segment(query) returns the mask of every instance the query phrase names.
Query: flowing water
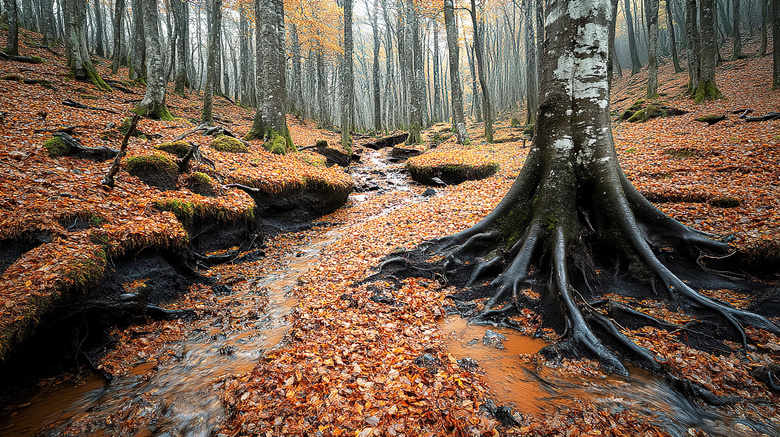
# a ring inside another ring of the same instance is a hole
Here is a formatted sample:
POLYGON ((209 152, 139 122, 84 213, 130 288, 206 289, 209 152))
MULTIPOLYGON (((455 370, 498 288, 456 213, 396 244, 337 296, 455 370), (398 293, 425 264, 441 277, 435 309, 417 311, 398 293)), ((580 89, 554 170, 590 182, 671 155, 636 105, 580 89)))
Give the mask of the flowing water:
MULTIPOLYGON (((287 296, 300 276, 318 263, 320 250, 347 232, 344 226, 324 232, 285 258, 286 267, 251 280, 254 285, 247 290, 220 297, 224 304, 241 305, 253 301, 251 294, 267 294, 267 310, 260 317, 231 320, 209 317, 191 323, 189 336, 175 345, 180 352, 177 358, 150 372, 149 365, 138 366, 129 376, 109 381, 95 375, 78 385, 63 383, 51 387, 29 399, 21 401, 16 412, 0 420, 0 436, 55 435, 77 420, 106 412, 101 425, 89 430, 91 435, 111 435, 111 411, 132 411, 134 415, 150 415, 152 424, 139 431, 138 435, 193 436, 208 436, 225 415, 220 399, 220 378, 232 374, 248 372, 265 352, 279 344, 288 328, 287 316, 297 301, 287 296)), ((505 336, 502 349, 484 345, 482 339, 488 327, 469 324, 458 316, 448 316, 441 324, 449 351, 457 358, 472 358, 478 362, 497 405, 508 405, 521 414, 538 415, 575 405, 577 399, 587 400, 605 410, 617 411, 630 409, 673 435, 687 435, 690 427, 702 428, 712 435, 737 436, 780 435, 778 430, 704 410, 674 391, 660 378, 633 367, 629 378, 609 377, 604 379, 574 378, 546 367, 537 367, 518 359, 518 355, 535 353, 547 344, 543 341, 520 335, 514 331, 500 328, 490 328, 505 336)), ((385 161, 386 152, 368 151, 357 171, 374 186, 366 193, 352 194, 351 202, 363 202, 372 192, 403 191, 407 196, 379 214, 403 207, 420 199, 409 191, 407 178, 394 166, 385 161)))

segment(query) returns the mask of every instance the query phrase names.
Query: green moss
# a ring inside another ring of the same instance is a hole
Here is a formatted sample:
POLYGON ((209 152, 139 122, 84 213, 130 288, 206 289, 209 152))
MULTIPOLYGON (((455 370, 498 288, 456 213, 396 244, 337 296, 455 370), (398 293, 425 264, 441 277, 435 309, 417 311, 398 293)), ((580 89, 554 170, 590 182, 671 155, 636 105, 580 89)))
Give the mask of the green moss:
POLYGON ((249 221, 254 220, 255 213, 253 208, 249 208, 245 210, 237 212, 225 210, 207 203, 182 201, 178 199, 157 200, 154 204, 159 210, 172 212, 186 229, 190 229, 199 222, 210 220, 220 223, 235 223, 242 220, 249 221))
POLYGON ((67 155, 69 151, 69 148, 65 142, 61 138, 57 137, 53 137, 45 142, 43 145, 46 149, 51 157, 57 157, 67 155))
POLYGON ((214 196, 217 191, 217 186, 211 177, 204 173, 200 172, 194 172, 189 176, 187 184, 190 190, 194 193, 206 196, 214 196))
POLYGON ((519 119, 515 117, 513 117, 510 122, 510 126, 513 128, 517 128, 521 127, 521 123, 519 119))
POLYGON ((278 135, 271 140, 264 143, 264 148, 268 151, 275 154, 284 155, 287 153, 286 147, 286 143, 285 139, 281 136, 278 135))
POLYGON ((127 158, 126 163, 126 170, 131 174, 135 174, 141 171, 155 170, 178 173, 178 166, 168 157, 162 154, 155 153, 150 155, 138 155, 127 158))
POLYGON ((695 118, 695 121, 711 124, 717 123, 717 122, 722 120, 725 119, 725 115, 710 114, 709 115, 705 115, 700 117, 695 118))
POLYGON ((179 158, 183 158, 189 150, 190 146, 186 141, 181 140, 179 141, 162 143, 156 146, 155 145, 155 149, 169 153, 179 158))
POLYGON ((87 100, 97 100, 100 98, 96 96, 89 94, 84 94, 80 95, 80 98, 87 100))
POLYGON ((139 106, 132 110, 134 113, 153 119, 165 121, 173 121, 174 117, 170 113, 165 104, 160 105, 146 106, 139 106))
POLYGON ((32 55, 34 56, 30 56, 31 59, 33 63, 37 64, 41 64, 45 62, 44 59, 38 56, 32 55))
POLYGON ((523 134, 528 136, 533 137, 535 125, 533 124, 530 124, 526 125, 523 131, 523 134))
POLYGON ((678 148, 668 148, 664 150, 664 153, 674 158, 681 159, 689 158, 699 156, 699 152, 697 148, 683 147, 678 148))
POLYGON ((93 66, 87 67, 85 69, 87 77, 91 83, 99 88, 104 91, 108 91, 108 92, 112 91, 111 87, 107 84, 105 82, 93 66))
POLYGON ((248 153, 249 151, 248 147, 243 143, 239 140, 233 137, 225 135, 220 135, 213 140, 210 144, 210 147, 215 150, 223 152, 236 153, 248 153))
POLYGON ((721 98, 722 96, 721 92, 718 89, 714 82, 708 81, 701 81, 697 86, 693 92, 692 95, 694 102, 698 104, 702 103, 706 100, 715 100, 721 98))
POLYGON ((155 206, 162 211, 171 211, 181 223, 187 228, 191 228, 196 211, 196 207, 194 203, 175 199, 167 199, 163 201, 155 201, 155 206))

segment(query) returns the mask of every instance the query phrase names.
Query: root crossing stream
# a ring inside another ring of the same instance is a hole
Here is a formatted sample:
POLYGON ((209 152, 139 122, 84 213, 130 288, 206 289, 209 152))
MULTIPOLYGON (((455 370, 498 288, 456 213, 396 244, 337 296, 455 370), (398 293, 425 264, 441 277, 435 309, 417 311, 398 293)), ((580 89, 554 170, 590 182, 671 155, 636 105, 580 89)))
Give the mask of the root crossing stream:
MULTIPOLYGON (((240 321, 242 329, 230 329, 230 322, 216 317, 206 317, 188 324, 189 335, 177 344, 178 356, 151 372, 148 364, 139 365, 127 376, 109 382, 96 375, 76 386, 65 384, 45 390, 29 399, 22 400, 14 413, 0 420, 0 436, 43 435, 74 435, 72 425, 80 421, 90 424, 78 434, 112 435, 112 412, 132 411, 132 415, 155 417, 136 435, 209 437, 225 415, 220 397, 222 377, 250 371, 265 352, 279 344, 291 322, 286 318, 297 301, 288 294, 302 275, 318 265, 322 248, 349 233, 349 228, 377 216, 376 211, 370 217, 349 219, 353 223, 321 230, 308 242, 283 258, 284 267, 248 281, 253 285, 242 291, 219 297, 222 305, 244 305, 255 300, 253 294, 267 294, 266 312, 253 319, 240 321)), ((497 405, 509 405, 520 414, 537 416, 563 408, 576 408, 576 400, 586 400, 604 410, 632 410, 671 435, 688 435, 690 427, 700 428, 713 435, 744 436, 777 435, 778 430, 701 408, 670 388, 661 378, 638 369, 632 369, 629 378, 611 377, 592 379, 576 377, 543 366, 538 367, 520 362, 518 355, 535 353, 547 343, 504 329, 492 328, 505 337, 500 348, 482 343, 487 327, 469 324, 457 315, 451 315, 440 322, 447 349, 456 359, 469 358, 477 361, 497 405)), ((399 191, 404 193, 391 206, 385 205, 379 216, 385 216, 400 208, 417 207, 423 198, 410 189, 408 179, 386 161, 387 151, 370 151, 355 172, 356 177, 364 186, 363 192, 352 195, 352 206, 365 201, 376 193, 399 191)))

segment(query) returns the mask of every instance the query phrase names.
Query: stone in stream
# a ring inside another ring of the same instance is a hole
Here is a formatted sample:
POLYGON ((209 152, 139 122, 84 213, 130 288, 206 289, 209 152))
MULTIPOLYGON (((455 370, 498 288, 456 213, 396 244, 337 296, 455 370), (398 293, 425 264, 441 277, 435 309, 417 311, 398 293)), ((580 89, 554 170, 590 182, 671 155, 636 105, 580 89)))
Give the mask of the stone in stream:
POLYGON ((502 343, 507 337, 494 331, 487 329, 483 337, 482 341, 485 346, 491 346, 501 350, 505 349, 502 343))
POLYGON ((457 360, 458 365, 462 368, 467 371, 473 372, 475 370, 479 367, 478 361, 474 359, 469 357, 468 357, 461 359, 457 360))

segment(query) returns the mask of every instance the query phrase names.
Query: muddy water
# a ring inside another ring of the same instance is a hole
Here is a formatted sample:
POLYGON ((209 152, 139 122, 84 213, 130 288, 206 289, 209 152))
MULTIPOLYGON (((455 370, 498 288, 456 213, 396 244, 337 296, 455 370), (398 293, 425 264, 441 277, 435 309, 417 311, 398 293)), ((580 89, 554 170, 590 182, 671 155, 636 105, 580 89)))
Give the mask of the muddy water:
MULTIPOLYGON (((254 286, 250 290, 219 298, 224 303, 229 300, 241 303, 247 293, 266 293, 268 300, 267 311, 257 319, 237 322, 253 326, 236 326, 229 321, 208 318, 195 322, 190 336, 172 347, 180 351, 179 358, 151 372, 147 364, 138 365, 129 376, 108 382, 96 375, 78 387, 66 386, 47 390, 22 403, 23 407, 0 424, 0 435, 16 436, 29 435, 57 435, 70 424, 81 419, 95 416, 98 411, 122 411, 128 408, 136 408, 139 414, 149 414, 156 418, 153 427, 141 431, 138 435, 167 435, 210 436, 212 430, 223 418, 224 411, 219 396, 218 378, 227 375, 246 372, 252 369, 262 354, 279 343, 289 326, 286 316, 298 301, 287 296, 299 277, 318 262, 320 249, 341 236, 339 232, 331 231, 314 239, 305 247, 288 256, 285 268, 255 280, 254 286)), ((111 428, 105 424, 111 418, 103 418, 90 435, 111 435, 111 428)))
POLYGON ((510 329, 471 325, 457 315, 445 318, 440 324, 448 350, 456 359, 469 358, 476 360, 484 374, 496 405, 507 405, 519 413, 537 416, 568 408, 577 408, 577 400, 586 400, 603 410, 616 412, 628 410, 674 436, 687 436, 690 428, 699 428, 713 436, 741 436, 745 437, 780 436, 780 429, 748 420, 729 416, 722 412, 704 409, 670 388, 663 379, 642 369, 629 366, 629 377, 610 376, 603 378, 573 377, 551 367, 537 367, 518 358, 519 354, 532 354, 548 344, 544 341, 524 336, 510 329), (508 337, 502 343, 503 349, 484 345, 482 339, 488 329, 508 337))

